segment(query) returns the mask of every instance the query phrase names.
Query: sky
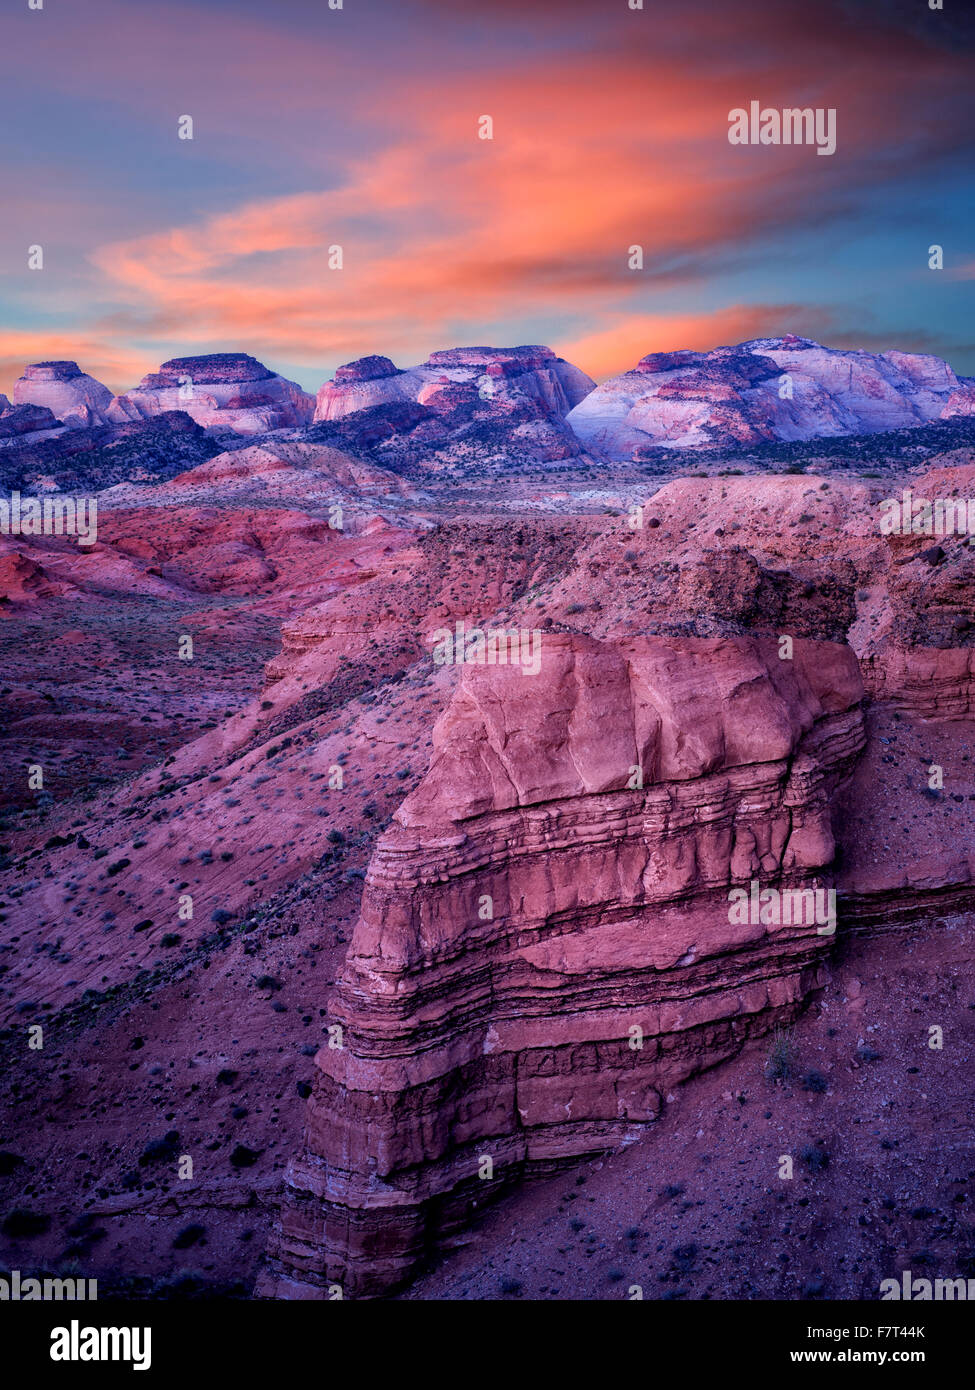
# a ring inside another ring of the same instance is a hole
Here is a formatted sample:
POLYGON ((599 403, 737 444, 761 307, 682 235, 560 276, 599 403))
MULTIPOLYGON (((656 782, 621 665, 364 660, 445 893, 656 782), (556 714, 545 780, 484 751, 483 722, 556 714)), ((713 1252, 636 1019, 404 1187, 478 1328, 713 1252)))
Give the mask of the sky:
POLYGON ((650 351, 704 347, 790 332, 835 346, 938 353, 963 374, 975 374, 975 130, 971 99, 975 35, 970 8, 949 0, 939 12, 920 0, 650 0, 634 11, 629 0, 341 0, 162 0, 9 0, 0 16, 0 209, 0 390, 8 394, 26 362, 67 357, 119 392, 172 356, 243 350, 314 391, 343 363, 376 352, 407 366, 451 345, 545 343, 599 380, 624 370, 650 351), (756 100, 765 108, 835 108, 837 152, 821 157, 814 146, 730 145, 729 112, 756 100), (929 246, 943 246, 944 269, 929 269, 929 246), (28 269, 29 247, 43 247, 43 269, 28 269), (180 117, 192 116, 193 140, 178 139, 180 117), (482 116, 493 120, 493 140, 478 138, 482 116), (643 269, 630 269, 630 247, 642 247, 643 269))

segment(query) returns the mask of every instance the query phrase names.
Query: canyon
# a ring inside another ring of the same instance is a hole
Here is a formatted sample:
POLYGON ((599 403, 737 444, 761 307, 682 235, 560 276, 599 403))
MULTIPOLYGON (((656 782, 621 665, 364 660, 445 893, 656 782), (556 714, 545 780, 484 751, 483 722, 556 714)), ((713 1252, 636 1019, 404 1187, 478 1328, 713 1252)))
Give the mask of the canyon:
MULTIPOLYGON (((594 1229, 624 1268, 650 1258, 641 1231, 690 1230, 699 1216, 647 1191, 700 1183, 701 1221, 723 1224, 748 1191, 761 1207, 770 1153, 844 1149, 830 1171, 809 1159, 803 1188, 837 1253, 857 1245, 859 1272, 834 1273, 839 1297, 889 1272, 885 1228, 907 1242, 911 1207, 944 1205, 893 1146, 938 1130, 924 1077, 939 1066, 947 1093, 964 1094, 975 900, 975 550, 968 535, 883 531, 884 498, 975 498, 974 384, 934 356, 835 350, 790 335, 720 349, 648 354, 633 371, 599 386, 547 348, 453 348, 405 370, 378 354, 341 366, 315 397, 242 352, 175 358, 117 397, 69 362, 34 363, 0 405, 0 469, 11 490, 98 496, 98 542, 81 550, 65 535, 0 536, 0 739, 10 773, 0 791, 0 1205, 8 1260, 81 1259, 103 1288, 287 1299, 544 1295, 541 1260, 515 1254, 527 1233, 561 1270, 557 1228, 578 1180, 592 1186, 594 1229), (737 921, 728 895, 757 881, 763 889, 835 891, 839 923, 737 921), (538 665, 436 661, 437 635, 460 625, 539 634, 538 665), (943 1058, 910 1041, 915 996, 883 981, 888 949, 954 1031, 943 1058), (851 1129, 871 1066, 884 1080, 880 1157, 851 1129), (863 1201, 869 1222, 849 1235, 851 1204, 863 1201), (781 1062, 794 1043, 819 1069, 781 1062), (176 1178, 175 1155, 190 1153, 195 1176, 176 1178), (41 1026, 44 1049, 25 1052, 28 1029, 41 1026), (896 1208, 878 1205, 896 1176, 896 1208)), ((761 1263, 761 1222, 740 1206, 734 1221, 751 1226, 721 1272, 669 1271, 702 1296, 791 1297, 818 1278, 813 1254, 774 1276, 761 1263)), ((947 1260, 975 1250, 969 1207, 955 1202, 932 1239, 947 1260)), ((621 1296, 595 1243, 603 1294, 566 1267, 557 1285, 581 1296, 621 1296)), ((950 1132, 944 1181, 967 1181, 971 1141, 950 1132)))

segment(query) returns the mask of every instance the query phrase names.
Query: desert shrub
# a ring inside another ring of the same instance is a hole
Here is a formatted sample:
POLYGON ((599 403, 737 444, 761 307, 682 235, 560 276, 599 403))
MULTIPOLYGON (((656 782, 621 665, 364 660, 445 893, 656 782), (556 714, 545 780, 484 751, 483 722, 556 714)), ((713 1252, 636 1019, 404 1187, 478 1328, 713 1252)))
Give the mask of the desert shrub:
POLYGON ((46 1233, 51 1226, 51 1216, 22 1208, 15 1208, 5 1217, 0 1228, 4 1234, 14 1239, 25 1239, 46 1233))
POLYGON ((817 1172, 825 1170, 829 1164, 829 1155, 820 1145, 807 1145, 801 1150, 800 1157, 811 1172, 817 1172))
POLYGON ((174 1249, 186 1249, 199 1242, 205 1234, 205 1227, 197 1222, 185 1227, 177 1233, 172 1243, 174 1249))
POLYGON ((171 1130, 161 1139, 152 1140, 145 1147, 139 1161, 140 1166, 146 1166, 148 1163, 172 1159, 177 1155, 179 1142, 179 1131, 171 1130))
POLYGON ((255 1151, 242 1144, 237 1144, 230 1156, 230 1163, 236 1169, 253 1166, 260 1156, 261 1151, 255 1151))
POLYGON ((765 1066, 765 1077, 775 1084, 795 1077, 798 1067, 798 1050, 791 1030, 776 1027, 767 1050, 765 1066))

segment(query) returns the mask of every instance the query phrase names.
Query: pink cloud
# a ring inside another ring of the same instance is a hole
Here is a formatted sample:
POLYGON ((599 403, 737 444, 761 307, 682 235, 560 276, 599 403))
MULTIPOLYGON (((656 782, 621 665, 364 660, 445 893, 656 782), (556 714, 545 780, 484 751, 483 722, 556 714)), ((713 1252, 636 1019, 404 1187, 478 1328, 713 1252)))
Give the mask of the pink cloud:
MULTIPOLYGON (((240 102, 266 102, 273 72, 289 75, 289 98, 299 114, 333 78, 355 128, 365 113, 382 146, 368 156, 347 153, 335 138, 322 144, 344 169, 337 186, 248 201, 217 215, 181 218, 155 233, 99 243, 91 253, 97 296, 106 307, 88 330, 94 360, 115 364, 147 358, 118 344, 152 344, 160 357, 219 344, 324 372, 324 363, 369 352, 410 353, 456 340, 457 324, 487 325, 559 320, 587 370, 651 349, 645 334, 698 326, 713 344, 717 322, 761 318, 765 308, 649 314, 651 293, 706 284, 716 267, 746 256, 759 240, 854 208, 861 188, 890 176, 882 154, 951 136, 918 124, 915 112, 959 64, 944 55, 892 41, 883 70, 869 69, 820 29, 793 43, 802 26, 793 7, 767 15, 762 37, 773 57, 757 76, 726 60, 742 21, 716 8, 698 46, 688 42, 688 18, 668 12, 654 21, 659 56, 619 37, 627 26, 610 25, 603 46, 584 56, 533 50, 431 84, 428 71, 370 73, 363 91, 352 85, 335 52, 317 69, 321 45, 250 20, 229 30, 222 18, 171 5, 136 13, 113 1, 119 44, 139 42, 152 54, 152 85, 192 32, 195 40, 184 56, 189 87, 204 75, 198 46, 223 39, 215 91, 234 91, 219 119, 230 129, 242 121, 240 102), (766 103, 836 105, 841 147, 829 161, 808 148, 738 149, 727 144, 727 111, 759 94, 766 103), (495 119, 494 141, 477 140, 477 118, 486 113, 495 119), (646 271, 627 272, 627 249, 642 245, 646 271), (344 269, 328 269, 328 246, 343 246, 344 269), (810 89, 810 49, 817 53, 819 81, 810 89), (901 84, 898 107, 885 100, 890 82, 901 84), (606 333, 621 335, 614 350, 606 333)), ((53 65, 60 83, 90 85, 61 56, 53 65)), ((117 54, 94 53, 94 74, 117 72, 117 54)), ((124 100, 142 101, 137 82, 119 77, 124 100)))

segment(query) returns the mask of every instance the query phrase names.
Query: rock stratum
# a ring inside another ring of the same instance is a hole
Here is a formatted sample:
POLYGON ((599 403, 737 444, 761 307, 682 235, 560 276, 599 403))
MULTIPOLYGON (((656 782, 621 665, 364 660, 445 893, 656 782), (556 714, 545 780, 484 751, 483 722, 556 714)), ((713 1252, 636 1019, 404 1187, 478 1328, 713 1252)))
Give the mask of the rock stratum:
POLYGON ((658 1116, 669 1088, 736 1052, 746 1040, 793 1014, 819 980, 817 965, 830 939, 811 925, 772 927, 729 923, 728 892, 735 885, 825 886, 835 857, 830 801, 863 746, 862 685, 854 654, 840 643, 799 642, 789 663, 768 640, 638 638, 613 644, 571 634, 546 633, 540 674, 526 677, 516 668, 468 667, 434 734, 432 767, 377 845, 366 879, 361 911, 330 1017, 343 1030, 342 1045, 319 1051, 303 1154, 294 1161, 260 1293, 281 1297, 324 1297, 330 1284, 358 1297, 382 1294, 402 1283, 441 1243, 525 1173, 626 1143, 658 1116))

